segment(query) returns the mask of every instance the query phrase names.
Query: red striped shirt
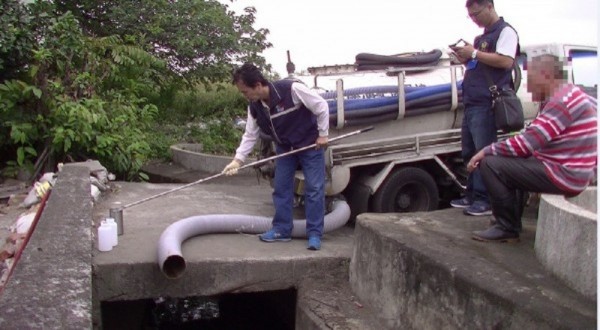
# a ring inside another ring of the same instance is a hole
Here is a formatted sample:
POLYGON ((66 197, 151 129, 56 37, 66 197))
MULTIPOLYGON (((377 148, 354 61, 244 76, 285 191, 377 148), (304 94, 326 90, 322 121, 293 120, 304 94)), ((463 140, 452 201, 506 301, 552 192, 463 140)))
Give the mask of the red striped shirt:
POLYGON ((578 194, 586 188, 595 175, 597 164, 597 116, 596 99, 587 95, 575 85, 569 84, 561 86, 545 105, 536 119, 521 133, 486 147, 484 151, 486 155, 497 155, 526 158, 533 156, 540 160, 545 165, 547 175, 561 189, 570 194, 578 194))

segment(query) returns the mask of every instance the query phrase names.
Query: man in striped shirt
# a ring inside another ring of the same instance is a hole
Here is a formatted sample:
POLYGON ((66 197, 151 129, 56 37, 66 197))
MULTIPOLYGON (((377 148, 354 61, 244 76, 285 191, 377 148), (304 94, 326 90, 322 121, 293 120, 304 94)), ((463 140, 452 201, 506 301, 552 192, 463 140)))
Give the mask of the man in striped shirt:
POLYGON ((472 157, 467 166, 469 173, 479 167, 485 185, 488 191, 495 220, 489 229, 473 232, 472 238, 476 240, 501 242, 518 241, 521 227, 521 211, 518 191, 527 191, 574 196, 582 192, 595 177, 597 162, 597 119, 596 100, 586 94, 576 86, 566 82, 562 61, 556 56, 545 54, 533 58, 528 64, 528 91, 532 93, 533 100, 546 103, 537 118, 521 133, 504 140, 491 144, 472 157))

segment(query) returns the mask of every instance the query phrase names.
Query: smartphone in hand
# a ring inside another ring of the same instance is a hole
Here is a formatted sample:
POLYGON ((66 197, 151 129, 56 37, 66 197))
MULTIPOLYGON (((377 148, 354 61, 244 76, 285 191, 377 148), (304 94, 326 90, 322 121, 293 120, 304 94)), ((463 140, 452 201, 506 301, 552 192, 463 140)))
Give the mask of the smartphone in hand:
POLYGON ((450 48, 455 48, 462 47, 466 46, 467 42, 461 38, 456 42, 453 44, 449 45, 450 48))

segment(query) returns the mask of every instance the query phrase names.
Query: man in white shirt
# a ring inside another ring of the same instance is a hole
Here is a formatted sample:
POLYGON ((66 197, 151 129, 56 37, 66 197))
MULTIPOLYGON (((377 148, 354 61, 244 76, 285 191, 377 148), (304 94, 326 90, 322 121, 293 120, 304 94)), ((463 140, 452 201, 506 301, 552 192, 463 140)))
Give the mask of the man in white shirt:
POLYGON ((306 222, 306 232, 309 250, 320 250, 324 222, 325 172, 324 149, 327 145, 329 125, 329 110, 327 102, 319 95, 300 82, 288 79, 271 82, 267 81, 258 68, 248 62, 233 73, 233 82, 241 93, 248 99, 249 103, 245 132, 232 162, 225 167, 222 173, 235 174, 252 150, 259 136, 260 131, 270 136, 275 143, 277 155, 314 144, 316 148, 306 150, 275 159, 275 170, 273 200, 275 211, 271 229, 258 237, 264 242, 290 241, 293 223, 294 174, 300 164, 304 174, 304 195, 306 222))

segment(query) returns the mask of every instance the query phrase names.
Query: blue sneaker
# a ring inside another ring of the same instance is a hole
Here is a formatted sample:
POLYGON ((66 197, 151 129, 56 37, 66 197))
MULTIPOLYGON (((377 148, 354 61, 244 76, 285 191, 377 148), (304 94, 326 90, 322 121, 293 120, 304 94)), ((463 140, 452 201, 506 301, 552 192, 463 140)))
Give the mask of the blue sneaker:
POLYGON ((311 235, 308 239, 308 244, 307 249, 310 250, 320 250, 321 246, 321 238, 315 235, 311 235))
POLYGON ((450 204, 452 207, 459 208, 466 208, 470 207, 473 203, 472 202, 469 198, 465 196, 465 197, 459 199, 455 199, 450 202, 450 204))
POLYGON ((475 201, 472 205, 464 209, 463 212, 466 215, 479 216, 483 216, 492 215, 492 211, 491 207, 488 203, 481 201, 475 201))
POLYGON ((279 233, 272 229, 258 236, 261 241, 268 242, 275 242, 277 241, 286 242, 291 240, 291 236, 285 236, 279 233))

